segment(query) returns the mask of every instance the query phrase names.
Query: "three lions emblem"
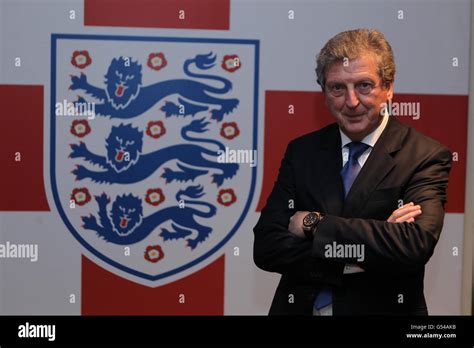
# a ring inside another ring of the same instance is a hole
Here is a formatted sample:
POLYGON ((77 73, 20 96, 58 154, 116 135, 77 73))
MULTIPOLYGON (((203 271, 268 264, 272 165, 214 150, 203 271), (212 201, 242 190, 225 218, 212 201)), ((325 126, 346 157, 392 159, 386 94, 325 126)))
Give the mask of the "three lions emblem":
POLYGON ((180 39, 176 42, 162 38, 115 37, 105 41, 103 36, 83 35, 53 35, 53 72, 51 95, 56 107, 51 107, 51 185, 56 206, 68 229, 85 248, 100 259, 111 269, 117 268, 139 279, 166 282, 167 277, 179 273, 186 276, 192 266, 208 258, 218 258, 218 252, 238 229, 248 211, 255 187, 257 167, 237 161, 222 161, 221 154, 230 150, 256 151, 258 94, 255 88, 258 76, 257 41, 246 40, 236 41, 180 39), (58 114, 58 105, 68 110, 67 116, 58 114), (152 256, 153 250, 160 250, 159 258, 152 256), (81 54, 88 57, 75 64, 81 54), (91 108, 84 114, 84 105, 91 108))

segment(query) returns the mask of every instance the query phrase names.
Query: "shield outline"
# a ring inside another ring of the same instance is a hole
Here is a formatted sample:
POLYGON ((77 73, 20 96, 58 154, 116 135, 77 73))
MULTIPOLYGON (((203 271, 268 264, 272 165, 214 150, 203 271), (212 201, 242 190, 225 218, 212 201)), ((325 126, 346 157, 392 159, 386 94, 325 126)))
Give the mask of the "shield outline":
POLYGON ((255 54, 254 61, 254 84, 253 127, 254 131, 252 139, 252 150, 257 150, 258 142, 258 96, 259 86, 258 82, 259 70, 259 40, 247 39, 196 38, 172 37, 133 36, 111 35, 64 34, 52 33, 51 38, 50 114, 51 117, 50 122, 50 181, 52 193, 55 205, 58 210, 60 216, 68 229, 77 241, 92 254, 104 262, 124 272, 146 280, 155 281, 166 278, 186 270, 202 262, 214 254, 224 246, 236 232, 242 223, 248 212, 253 198, 256 184, 257 166, 252 167, 252 173, 250 189, 247 201, 241 214, 236 223, 223 239, 210 250, 196 259, 183 265, 163 273, 156 275, 147 274, 127 267, 111 259, 97 250, 83 239, 68 219, 60 202, 59 196, 56 184, 56 160, 55 156, 56 130, 55 110, 54 106, 56 102, 56 58, 57 42, 62 39, 71 40, 100 40, 104 41, 108 40, 121 41, 151 41, 199 43, 253 45, 255 54))

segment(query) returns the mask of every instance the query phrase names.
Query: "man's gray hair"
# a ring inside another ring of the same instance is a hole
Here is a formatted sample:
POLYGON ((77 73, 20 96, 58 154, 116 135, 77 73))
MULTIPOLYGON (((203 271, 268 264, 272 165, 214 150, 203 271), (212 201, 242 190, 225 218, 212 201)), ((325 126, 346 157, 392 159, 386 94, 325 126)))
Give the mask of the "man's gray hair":
POLYGON ((367 53, 374 53, 376 57, 378 66, 378 74, 382 81, 382 86, 386 87, 391 83, 393 83, 396 69, 394 59, 392 48, 381 32, 377 30, 367 29, 356 29, 339 33, 330 39, 321 50, 317 57, 317 66, 316 71, 317 77, 317 81, 324 91, 326 80, 325 74, 332 64, 347 59, 351 60, 359 58, 367 53))

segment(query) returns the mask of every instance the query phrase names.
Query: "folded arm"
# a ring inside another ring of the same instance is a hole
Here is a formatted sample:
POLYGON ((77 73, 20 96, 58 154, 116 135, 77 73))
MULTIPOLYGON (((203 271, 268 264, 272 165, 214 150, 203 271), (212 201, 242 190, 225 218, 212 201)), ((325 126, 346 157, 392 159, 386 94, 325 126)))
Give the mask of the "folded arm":
POLYGON ((293 168, 291 162, 292 143, 290 143, 281 164, 278 178, 263 210, 259 220, 254 229, 254 260, 257 266, 264 270, 289 275, 304 281, 317 282, 323 280, 328 283, 336 285, 340 283, 344 264, 312 256, 313 244, 307 239, 296 236, 288 230, 289 219, 294 213, 295 189, 293 168))
POLYGON ((441 232, 445 215, 444 205, 446 201, 446 191, 451 163, 451 153, 441 146, 436 149, 420 164, 407 185, 404 196, 401 198, 406 202, 413 202, 420 205, 423 213, 415 218, 415 222, 407 222, 395 223, 371 219, 345 218, 327 215, 320 224, 317 229, 313 243, 312 256, 324 258, 325 246, 334 242, 343 245, 364 245, 364 261, 358 262, 352 258, 338 258, 340 262, 357 263, 366 270, 378 271, 407 272, 418 269, 426 264, 433 253, 441 232))

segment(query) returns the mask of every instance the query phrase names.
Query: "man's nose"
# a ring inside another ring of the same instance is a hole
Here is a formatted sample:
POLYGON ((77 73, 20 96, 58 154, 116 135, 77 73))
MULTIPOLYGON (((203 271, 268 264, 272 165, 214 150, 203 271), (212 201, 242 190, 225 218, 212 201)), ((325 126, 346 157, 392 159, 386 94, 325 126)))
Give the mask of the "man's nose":
POLYGON ((347 107, 353 109, 351 108, 356 108, 359 104, 359 99, 356 93, 354 88, 350 87, 346 90, 345 102, 347 107))

